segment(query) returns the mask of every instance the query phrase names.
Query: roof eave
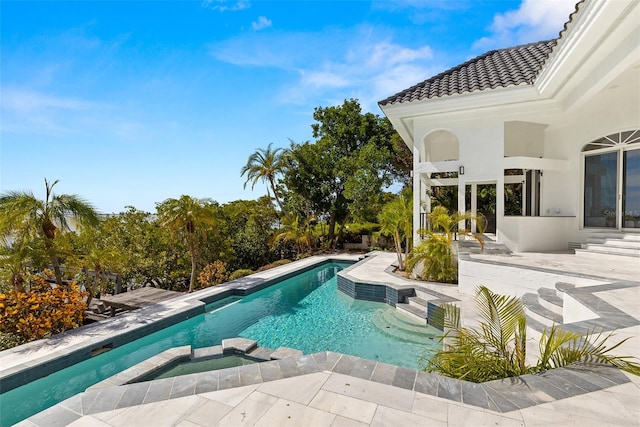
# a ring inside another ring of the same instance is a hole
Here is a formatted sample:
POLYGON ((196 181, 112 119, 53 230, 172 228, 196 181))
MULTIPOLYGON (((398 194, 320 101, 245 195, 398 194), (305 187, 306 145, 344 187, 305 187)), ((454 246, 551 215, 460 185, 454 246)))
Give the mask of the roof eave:
POLYGON ((536 89, 530 84, 523 84, 497 88, 489 90, 469 92, 437 98, 382 105, 379 107, 392 122, 394 118, 408 119, 420 116, 436 115, 473 110, 492 108, 519 103, 539 100, 540 96, 536 89))

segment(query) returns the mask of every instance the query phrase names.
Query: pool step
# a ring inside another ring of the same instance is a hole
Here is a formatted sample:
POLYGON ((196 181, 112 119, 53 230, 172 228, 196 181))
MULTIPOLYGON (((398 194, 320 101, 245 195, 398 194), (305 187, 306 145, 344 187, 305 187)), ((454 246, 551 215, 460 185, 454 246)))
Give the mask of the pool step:
POLYGON ((428 327, 426 324, 406 315, 399 311, 387 310, 376 313, 373 319, 374 325, 382 332, 386 335, 399 339, 416 343, 424 343, 428 340, 434 339, 439 334, 433 329, 428 327))
POLYGON ((406 316, 402 311, 385 310, 383 313, 382 318, 384 321, 393 326, 410 332, 417 332, 419 333, 424 332, 426 324, 423 320, 418 320, 411 316, 406 316))
POLYGON ((417 320, 423 320, 426 324, 427 318, 427 307, 418 305, 415 301, 411 305, 411 299, 415 297, 409 297, 409 303, 405 303, 401 302, 396 304, 396 310, 400 311, 407 315, 413 317, 417 320))

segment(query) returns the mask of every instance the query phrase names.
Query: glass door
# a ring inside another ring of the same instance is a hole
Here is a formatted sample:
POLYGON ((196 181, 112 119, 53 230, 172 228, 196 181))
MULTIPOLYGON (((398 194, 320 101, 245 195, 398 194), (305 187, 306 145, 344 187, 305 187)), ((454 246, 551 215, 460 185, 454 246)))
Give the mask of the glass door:
POLYGON ((584 191, 584 227, 610 228, 616 228, 618 215, 617 201, 618 187, 618 151, 607 153, 585 156, 584 191))
POLYGON ((623 215, 622 222, 622 227, 629 229, 640 229, 640 150, 636 149, 623 151, 623 160, 622 187, 623 191, 622 196, 622 211, 623 215))

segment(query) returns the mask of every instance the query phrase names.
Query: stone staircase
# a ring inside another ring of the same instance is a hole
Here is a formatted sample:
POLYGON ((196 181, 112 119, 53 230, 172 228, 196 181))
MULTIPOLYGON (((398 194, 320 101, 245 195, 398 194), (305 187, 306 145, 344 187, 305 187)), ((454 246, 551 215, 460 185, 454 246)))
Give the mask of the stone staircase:
POLYGON ((548 288, 539 288, 537 293, 527 293, 522 296, 522 300, 525 306, 525 314, 527 318, 527 325, 536 331, 541 332, 546 328, 547 330, 555 324, 559 325, 563 324, 563 295, 568 286, 573 286, 559 282, 554 289, 548 288))
POLYGON ((621 256, 640 258, 640 233, 620 232, 613 231, 609 232, 596 232, 589 236, 586 243, 582 244, 581 248, 575 249, 576 255, 621 256))
POLYGON ((639 319, 601 298, 602 292, 616 291, 625 289, 640 288, 640 282, 626 281, 612 281, 614 282, 578 287, 573 284, 564 282, 556 282, 555 289, 543 288, 538 289, 537 293, 527 293, 522 296, 522 300, 525 306, 525 314, 529 328, 533 330, 534 335, 541 334, 544 329, 548 331, 551 326, 558 325, 564 330, 584 335, 588 333, 612 331, 640 325, 639 319))

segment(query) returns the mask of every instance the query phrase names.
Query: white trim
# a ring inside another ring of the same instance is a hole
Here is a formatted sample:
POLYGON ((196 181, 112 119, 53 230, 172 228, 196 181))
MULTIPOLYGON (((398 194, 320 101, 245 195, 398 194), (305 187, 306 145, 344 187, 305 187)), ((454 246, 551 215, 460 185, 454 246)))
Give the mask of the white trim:
POLYGON ((570 164, 569 160, 544 158, 538 158, 519 156, 512 157, 505 157, 503 160, 503 169, 525 169, 548 170, 566 171, 570 169, 570 164))

